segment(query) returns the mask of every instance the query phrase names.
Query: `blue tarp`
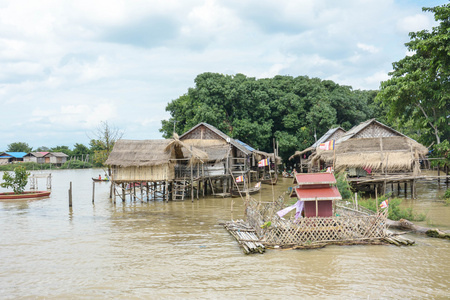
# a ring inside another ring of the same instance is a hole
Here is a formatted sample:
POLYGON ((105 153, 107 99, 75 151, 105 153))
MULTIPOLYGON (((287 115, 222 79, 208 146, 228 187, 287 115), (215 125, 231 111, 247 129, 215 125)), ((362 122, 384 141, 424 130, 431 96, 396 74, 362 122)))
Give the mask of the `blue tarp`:
POLYGON ((252 152, 256 150, 257 149, 255 149, 243 142, 239 140, 236 139, 234 140, 243 146, 248 150, 252 152))

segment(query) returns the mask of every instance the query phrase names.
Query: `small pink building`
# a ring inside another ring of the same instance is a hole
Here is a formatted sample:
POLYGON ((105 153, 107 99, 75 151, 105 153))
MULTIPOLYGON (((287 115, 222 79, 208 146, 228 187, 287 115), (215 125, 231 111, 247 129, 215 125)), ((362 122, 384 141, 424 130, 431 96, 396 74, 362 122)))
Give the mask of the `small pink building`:
POLYGON ((293 192, 292 196, 297 196, 298 200, 304 201, 304 217, 333 217, 333 200, 341 200, 342 198, 336 186, 336 179, 332 173, 296 173, 295 178, 297 186, 294 188, 295 194, 293 192))

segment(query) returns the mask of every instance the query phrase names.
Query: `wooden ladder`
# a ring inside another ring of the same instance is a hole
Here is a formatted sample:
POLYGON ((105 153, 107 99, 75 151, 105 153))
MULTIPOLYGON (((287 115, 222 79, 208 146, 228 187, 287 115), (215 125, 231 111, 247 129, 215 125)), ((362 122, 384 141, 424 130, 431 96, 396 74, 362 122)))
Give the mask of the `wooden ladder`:
POLYGON ((172 197, 172 200, 175 201, 183 201, 184 199, 186 188, 187 186, 185 178, 184 180, 175 181, 174 184, 174 193, 172 197))

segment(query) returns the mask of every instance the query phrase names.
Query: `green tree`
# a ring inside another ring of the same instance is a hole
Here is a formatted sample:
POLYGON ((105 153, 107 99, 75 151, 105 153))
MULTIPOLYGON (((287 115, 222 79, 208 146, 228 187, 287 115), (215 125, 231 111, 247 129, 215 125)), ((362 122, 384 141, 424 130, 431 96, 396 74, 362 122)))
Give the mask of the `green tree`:
POLYGON ((434 140, 438 145, 441 141, 450 139, 450 105, 449 101, 450 93, 450 3, 432 8, 423 8, 423 11, 434 12, 435 20, 440 23, 430 31, 425 30, 410 33, 410 41, 404 45, 413 54, 393 63, 393 71, 389 73, 393 78, 381 83, 381 89, 376 99, 388 108, 390 119, 399 118, 402 123, 412 119, 416 128, 420 130, 420 141, 428 143, 434 140))
POLYGON ((34 151, 37 152, 50 152, 51 150, 51 149, 45 146, 41 146, 39 147, 34 151))
POLYGON ((72 151, 72 155, 75 156, 79 156, 86 155, 91 153, 91 150, 86 146, 82 144, 78 143, 76 143, 72 151))
POLYGON ((171 101, 165 109, 171 114, 170 120, 163 120, 161 131, 166 138, 171 137, 174 131, 180 135, 200 122, 209 123, 233 138, 241 140, 257 149, 268 152, 273 152, 273 137, 278 141, 281 156, 285 160, 297 150, 302 150, 310 146, 314 141, 314 132, 320 137, 333 126, 341 125, 348 129, 366 119, 383 115, 382 110, 374 101, 376 91, 353 91, 351 87, 339 85, 329 80, 324 80, 302 76, 297 77, 287 76, 277 76, 270 78, 257 79, 240 74, 232 75, 226 75, 214 73, 202 73, 195 78, 195 88, 189 88, 187 93, 171 101))
MULTIPOLYGON (((107 121, 102 121, 94 134, 96 137, 96 139, 91 139, 90 144, 91 150, 94 154, 94 162, 96 166, 103 166, 105 162, 113 148, 116 141, 122 137, 124 133, 116 127, 109 125, 107 121)), ((111 176, 111 170, 108 165, 108 172, 111 176)))
POLYGON ((14 175, 12 175, 8 172, 4 172, 3 176, 3 180, 4 182, 0 184, 1 187, 6 188, 12 188, 15 194, 22 194, 26 185, 28 181, 28 177, 31 173, 27 172, 25 167, 19 166, 14 169, 14 175))
POLYGON ((9 144, 7 149, 6 152, 23 152, 28 153, 32 151, 32 147, 30 147, 27 143, 23 142, 15 142, 10 144, 9 144))

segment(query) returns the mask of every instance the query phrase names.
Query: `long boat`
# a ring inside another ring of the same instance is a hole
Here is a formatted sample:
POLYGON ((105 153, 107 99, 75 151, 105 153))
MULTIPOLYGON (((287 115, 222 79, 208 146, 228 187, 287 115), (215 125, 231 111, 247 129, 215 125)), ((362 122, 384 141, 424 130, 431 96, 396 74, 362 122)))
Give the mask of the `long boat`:
POLYGON ((241 195, 245 195, 246 193, 250 194, 254 194, 260 191, 261 187, 261 182, 259 182, 255 185, 256 186, 251 188, 239 190, 236 189, 232 190, 231 196, 234 197, 238 197, 241 195))
POLYGON ((49 191, 26 191, 20 194, 15 194, 14 192, 10 192, 0 193, 0 200, 20 200, 34 198, 40 198, 47 197, 49 196, 51 192, 49 191))
POLYGON ((105 182, 103 181, 107 182, 110 180, 107 178, 103 178, 101 179, 97 178, 93 178, 91 179, 95 182, 105 182))

